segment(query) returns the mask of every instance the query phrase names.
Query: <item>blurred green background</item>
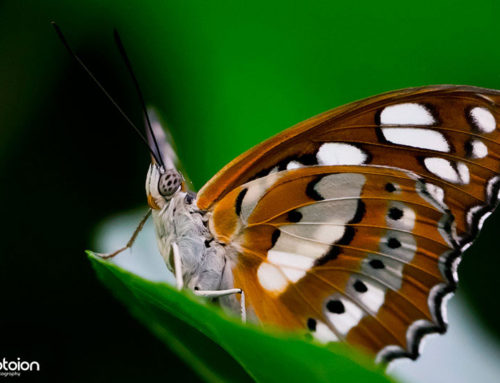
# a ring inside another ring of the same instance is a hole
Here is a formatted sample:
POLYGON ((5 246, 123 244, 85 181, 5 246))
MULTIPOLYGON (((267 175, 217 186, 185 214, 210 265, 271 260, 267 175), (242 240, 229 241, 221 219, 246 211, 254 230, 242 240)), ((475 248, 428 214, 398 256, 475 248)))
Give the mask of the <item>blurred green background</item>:
MULTIPOLYGON (((142 143, 67 54, 48 22, 56 20, 77 52, 136 123, 142 122, 139 104, 131 82, 113 44, 112 30, 115 26, 122 35, 147 100, 169 124, 184 163, 197 188, 234 157, 264 139, 304 119, 347 102, 397 88, 442 83, 474 85, 500 89, 499 6, 495 1, 346 2, 234 1, 11 1, 0 2, 0 193, 2 225, 0 261, 0 289, 2 293, 0 356, 40 360, 44 370, 36 379, 76 381, 151 381, 155 377, 182 376, 185 381, 196 381, 196 376, 141 326, 99 285, 82 250, 92 247, 95 226, 107 216, 145 204, 144 181, 149 157, 142 143)), ((500 229, 500 217, 497 213, 488 223, 479 241, 468 253, 460 267, 461 293, 467 297, 467 306, 499 340, 500 336, 499 307, 496 303, 500 265, 497 240, 500 229)))

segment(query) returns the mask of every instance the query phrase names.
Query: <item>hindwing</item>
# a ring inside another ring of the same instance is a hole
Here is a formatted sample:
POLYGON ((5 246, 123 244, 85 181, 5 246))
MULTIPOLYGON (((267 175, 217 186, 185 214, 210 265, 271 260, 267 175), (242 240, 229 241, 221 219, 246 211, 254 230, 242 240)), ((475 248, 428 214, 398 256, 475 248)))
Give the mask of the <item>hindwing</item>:
POLYGON ((233 261, 234 286, 244 289, 249 307, 259 320, 286 328, 309 330, 319 341, 344 341, 361 347, 385 360, 400 356, 416 357, 420 338, 425 332, 446 330, 441 305, 444 296, 455 289, 456 281, 452 265, 459 252, 451 234, 453 218, 448 209, 428 193, 423 183, 415 176, 396 169, 370 166, 336 166, 332 167, 314 167, 278 172, 250 182, 229 192, 214 209, 211 219, 211 227, 218 240, 233 247, 238 255, 233 261), (233 219, 225 217, 230 211, 233 219))

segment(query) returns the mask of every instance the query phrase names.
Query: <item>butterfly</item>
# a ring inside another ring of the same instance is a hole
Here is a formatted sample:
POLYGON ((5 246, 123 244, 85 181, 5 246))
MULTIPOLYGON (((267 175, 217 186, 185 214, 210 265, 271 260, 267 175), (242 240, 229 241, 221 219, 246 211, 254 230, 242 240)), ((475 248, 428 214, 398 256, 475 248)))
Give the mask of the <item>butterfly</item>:
POLYGON ((251 320, 309 334, 322 343, 345 342, 373 354, 378 362, 389 362, 400 357, 417 358, 422 339, 426 334, 446 332, 446 301, 457 288, 457 269, 462 254, 471 244, 498 203, 500 187, 500 133, 498 129, 500 92, 476 87, 440 85, 394 91, 343 106, 309 119, 261 143, 230 162, 195 194, 178 170, 169 141, 157 123, 149 137, 150 146, 157 149, 147 175, 146 192, 155 225, 160 253, 178 279, 179 286, 186 286, 199 295, 221 297, 220 304, 236 313, 241 305, 251 320))
MULTIPOLYGON (((147 120, 147 138, 139 133, 149 147, 152 159, 146 179, 146 195, 150 209, 125 247, 102 257, 109 258, 130 247, 150 214, 154 219, 159 250, 169 269, 175 273, 178 288, 187 287, 198 295, 217 298, 222 306, 254 321, 308 334, 321 343, 344 342, 374 355, 377 362, 385 363, 404 357, 416 359, 424 335, 446 332, 446 301, 456 290, 458 281, 457 270, 462 254, 478 235, 484 222, 498 204, 500 188, 500 91, 468 86, 439 85, 393 91, 342 106, 309 119, 267 140, 234 159, 195 193, 182 171, 171 140, 156 119, 149 115, 126 53, 115 30, 115 39, 136 86, 147 120)), ((103 91, 102 86, 69 47, 59 28, 54 24, 57 33, 68 50, 103 91)), ((104 92, 123 115, 114 100, 104 92)))

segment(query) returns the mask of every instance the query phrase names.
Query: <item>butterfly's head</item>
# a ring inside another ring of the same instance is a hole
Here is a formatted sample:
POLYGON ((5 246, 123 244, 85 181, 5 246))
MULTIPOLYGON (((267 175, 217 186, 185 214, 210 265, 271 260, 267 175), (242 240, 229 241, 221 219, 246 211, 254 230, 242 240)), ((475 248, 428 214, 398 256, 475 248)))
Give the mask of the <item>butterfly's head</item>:
POLYGON ((146 192, 149 206, 153 209, 158 210, 163 209, 178 192, 182 190, 183 178, 181 174, 175 169, 165 169, 153 162, 150 166, 149 169, 146 182, 146 192))

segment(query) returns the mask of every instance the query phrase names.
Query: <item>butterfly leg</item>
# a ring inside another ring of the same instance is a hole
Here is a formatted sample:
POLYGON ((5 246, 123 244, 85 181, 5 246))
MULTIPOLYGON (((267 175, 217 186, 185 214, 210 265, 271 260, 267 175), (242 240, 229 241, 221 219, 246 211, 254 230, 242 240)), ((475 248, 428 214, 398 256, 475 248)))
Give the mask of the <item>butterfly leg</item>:
POLYGON ((195 290, 194 293, 195 295, 204 297, 209 298, 217 298, 233 294, 241 294, 240 304, 240 308, 241 320, 246 323, 246 314, 245 295, 243 289, 234 288, 233 289, 221 290, 216 290, 212 291, 208 290, 195 290))
MULTIPOLYGON (((246 314, 245 295, 242 289, 234 288, 233 289, 219 290, 194 290, 195 295, 204 297, 209 298, 217 298, 229 295, 236 294, 241 294, 240 305, 240 312, 242 321, 246 323, 246 314)), ((174 262, 174 268, 175 272, 177 289, 181 290, 184 285, 182 273, 182 268, 180 252, 178 245, 173 241, 171 245, 172 249, 174 262)))
POLYGON ((171 245, 172 249, 174 262, 174 266, 176 281, 176 285, 178 290, 182 289, 184 285, 182 271, 182 267, 180 253, 178 246, 174 241, 171 245))
POLYGON ((104 259, 109 259, 132 247, 138 235, 143 228, 152 211, 150 208, 144 217, 143 217, 134 231, 131 237, 125 246, 111 253, 97 253, 95 254, 104 259))

